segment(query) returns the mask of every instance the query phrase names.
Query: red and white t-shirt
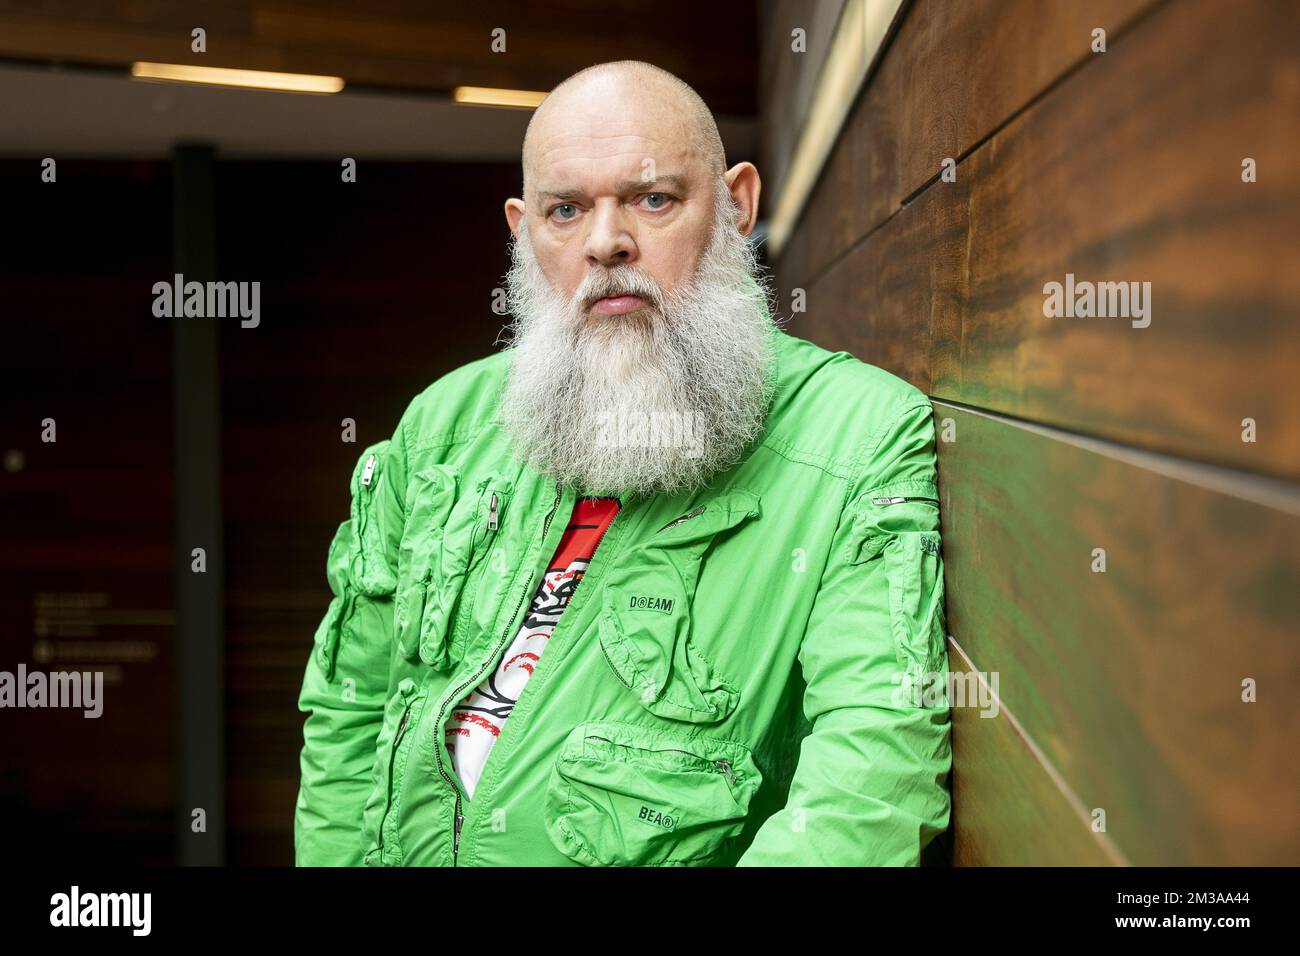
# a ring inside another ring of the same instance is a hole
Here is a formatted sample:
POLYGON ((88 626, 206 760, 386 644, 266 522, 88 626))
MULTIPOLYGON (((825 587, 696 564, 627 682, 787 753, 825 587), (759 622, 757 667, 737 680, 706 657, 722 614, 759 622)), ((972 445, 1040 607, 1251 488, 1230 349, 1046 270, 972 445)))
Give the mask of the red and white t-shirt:
POLYGON ((512 644, 504 652, 498 666, 454 708, 445 730, 445 741, 454 769, 471 798, 491 749, 542 654, 561 615, 569 603, 599 543, 620 508, 617 498, 578 498, 568 526, 535 593, 530 608, 512 644))

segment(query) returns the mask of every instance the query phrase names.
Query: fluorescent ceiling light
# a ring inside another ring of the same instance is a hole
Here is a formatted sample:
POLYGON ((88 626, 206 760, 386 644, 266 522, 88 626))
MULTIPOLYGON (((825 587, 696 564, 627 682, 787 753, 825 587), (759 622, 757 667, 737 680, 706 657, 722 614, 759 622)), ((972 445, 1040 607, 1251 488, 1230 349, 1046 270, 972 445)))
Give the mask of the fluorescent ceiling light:
POLYGON ((547 96, 546 92, 466 86, 459 86, 454 89, 452 98, 455 102, 465 104, 525 108, 536 108, 547 96))
POLYGON ((345 87, 342 77, 195 66, 191 65, 137 62, 132 65, 131 74, 135 78, 200 84, 310 93, 337 93, 345 87))

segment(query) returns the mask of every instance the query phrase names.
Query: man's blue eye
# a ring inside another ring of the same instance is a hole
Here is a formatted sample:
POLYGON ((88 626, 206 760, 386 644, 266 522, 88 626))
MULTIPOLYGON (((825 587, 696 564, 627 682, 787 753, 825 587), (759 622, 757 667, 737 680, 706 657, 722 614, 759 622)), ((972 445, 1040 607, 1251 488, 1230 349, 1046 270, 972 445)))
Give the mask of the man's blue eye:
MULTIPOLYGON (((667 196, 662 193, 650 193, 646 195, 647 200, 653 200, 656 196, 665 203, 667 202, 667 196)), ((657 204, 651 203, 651 208, 662 208, 662 203, 657 204)))
MULTIPOLYGON (((557 213, 564 209, 575 210, 576 215, 576 210, 573 204, 569 204, 561 204, 555 207, 553 211, 557 213)), ((559 218, 564 219, 572 218, 572 216, 560 214, 559 218)))

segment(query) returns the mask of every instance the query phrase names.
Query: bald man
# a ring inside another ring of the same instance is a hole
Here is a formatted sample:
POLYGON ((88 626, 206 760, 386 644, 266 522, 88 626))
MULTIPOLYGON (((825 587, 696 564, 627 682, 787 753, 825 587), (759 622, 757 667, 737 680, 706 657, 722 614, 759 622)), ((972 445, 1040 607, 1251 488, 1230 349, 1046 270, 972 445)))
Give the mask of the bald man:
POLYGON ((523 196, 504 202, 513 241, 507 288, 512 317, 508 347, 440 378, 412 401, 392 437, 364 451, 352 472, 352 510, 331 544, 326 572, 335 598, 317 630, 298 705, 307 715, 294 831, 299 865, 555 866, 912 865, 949 822, 950 725, 932 408, 921 392, 882 370, 786 334, 769 314, 770 287, 750 245, 762 184, 752 163, 728 165, 712 114, 689 85, 648 63, 621 60, 580 71, 555 88, 532 117, 522 146, 523 196))

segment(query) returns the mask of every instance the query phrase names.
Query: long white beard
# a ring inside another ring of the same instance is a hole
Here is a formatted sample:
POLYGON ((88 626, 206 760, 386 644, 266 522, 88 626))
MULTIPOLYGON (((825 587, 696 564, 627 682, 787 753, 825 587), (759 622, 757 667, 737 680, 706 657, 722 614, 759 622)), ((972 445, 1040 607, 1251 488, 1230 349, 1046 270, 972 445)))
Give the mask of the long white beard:
POLYGON ((766 308, 767 291, 753 250, 735 226, 736 208, 720 181, 715 191, 715 217, 710 244, 693 277, 666 296, 653 278, 630 265, 589 271, 571 300, 557 293, 539 266, 522 221, 506 282, 512 316, 509 369, 501 404, 502 420, 518 456, 543 473, 575 486, 581 494, 675 494, 705 486, 713 475, 733 465, 763 429, 773 384, 772 324, 766 308), (585 311, 595 299, 621 291, 639 294, 651 304, 637 313, 610 316, 585 311))

